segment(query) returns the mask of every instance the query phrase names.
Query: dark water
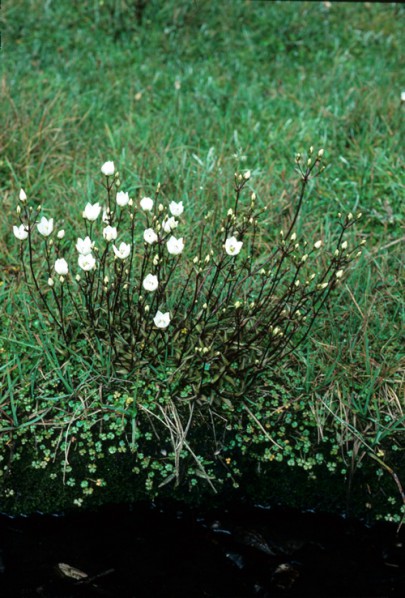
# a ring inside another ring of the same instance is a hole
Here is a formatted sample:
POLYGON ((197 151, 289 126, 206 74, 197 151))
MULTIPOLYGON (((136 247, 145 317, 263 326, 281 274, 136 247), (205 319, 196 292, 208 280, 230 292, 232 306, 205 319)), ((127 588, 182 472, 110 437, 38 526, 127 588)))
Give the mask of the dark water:
POLYGON ((405 598, 405 534, 403 529, 396 535, 396 527, 385 524, 368 527, 359 522, 341 517, 281 509, 238 505, 203 511, 177 505, 138 504, 134 506, 119 506, 104 508, 94 512, 77 512, 60 516, 0 517, 0 598, 38 597, 53 598, 104 597, 108 598, 185 597, 328 597, 405 598))

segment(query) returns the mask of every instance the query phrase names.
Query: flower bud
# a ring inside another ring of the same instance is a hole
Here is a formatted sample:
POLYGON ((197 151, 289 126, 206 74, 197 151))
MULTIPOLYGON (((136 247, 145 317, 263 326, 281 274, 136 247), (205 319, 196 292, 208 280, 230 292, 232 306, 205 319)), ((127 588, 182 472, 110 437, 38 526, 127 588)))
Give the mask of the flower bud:
POLYGON ((48 285, 51 287, 55 286, 54 285, 54 281, 50 276, 48 279, 48 285))
POLYGON ((341 249, 344 250, 346 250, 348 245, 347 241, 344 241, 341 245, 341 249))
POLYGON ((245 180, 249 180, 251 178, 251 174, 250 170, 249 170, 244 173, 243 177, 245 180))
POLYGON ((322 147, 318 152, 318 157, 321 158, 322 158, 322 157, 324 154, 324 150, 322 147))
POLYGON ((27 198, 27 196, 24 190, 23 191, 22 187, 19 193, 19 198, 22 203, 26 202, 27 198))
POLYGON ((340 271, 337 271, 335 276, 336 276, 337 279, 340 279, 343 275, 343 270, 338 270, 340 271))
POLYGON ((322 241, 320 240, 315 243, 314 244, 314 248, 319 249, 322 245, 322 241))
POLYGON ((347 220, 349 221, 353 220, 353 214, 350 212, 347 216, 347 220))

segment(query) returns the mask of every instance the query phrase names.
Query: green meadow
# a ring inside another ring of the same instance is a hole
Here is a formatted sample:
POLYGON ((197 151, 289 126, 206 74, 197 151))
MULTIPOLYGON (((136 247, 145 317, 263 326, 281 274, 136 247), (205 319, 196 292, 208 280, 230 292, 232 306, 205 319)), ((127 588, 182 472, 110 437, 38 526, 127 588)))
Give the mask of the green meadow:
POLYGON ((395 3, 275 2, 236 0, 146 0, 62 1, 14 0, 2 9, 0 172, 2 210, 0 244, 0 511, 48 510, 162 495, 199 500, 214 491, 290 501, 291 505, 340 509, 348 505, 356 512, 399 522, 405 512, 404 289, 404 116, 404 7, 395 3), (310 146, 324 149, 325 172, 310 184, 296 227, 298 237, 329 246, 340 214, 363 214, 345 236, 350 248, 366 241, 360 258, 351 264, 303 343, 285 359, 271 365, 241 401, 215 399, 216 426, 201 409, 181 450, 162 449, 171 430, 158 416, 172 399, 165 369, 157 367, 146 380, 115 370, 106 349, 81 343, 71 355, 28 292, 19 255, 19 242, 13 235, 20 189, 75 242, 83 233, 81 213, 86 202, 102 201, 101 164, 114 160, 123 188, 135 199, 153 195, 159 182, 161 200, 183 202, 185 209, 182 234, 191 248, 198 244, 195 234, 206 214, 213 213, 212 238, 218 233, 215 223, 227 212, 233 192, 234 174, 250 171, 249 189, 267 209, 264 218, 268 251, 279 242, 279 228, 288 229, 300 191, 295 154, 307 157, 310 146), (158 387, 161 412, 154 411, 158 387))

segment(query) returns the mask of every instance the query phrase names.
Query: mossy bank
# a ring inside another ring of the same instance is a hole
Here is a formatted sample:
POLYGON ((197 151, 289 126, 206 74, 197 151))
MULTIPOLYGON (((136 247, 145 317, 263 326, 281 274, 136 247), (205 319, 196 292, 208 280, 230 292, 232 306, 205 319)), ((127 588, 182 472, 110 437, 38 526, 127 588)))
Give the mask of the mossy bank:
MULTIPOLYGON (((232 499, 335 512, 345 512, 371 520, 379 519, 400 522, 403 511, 399 480, 405 476, 405 469, 398 438, 376 452, 360 443, 354 431, 344 430, 333 416, 320 428, 314 417, 314 395, 307 394, 298 386, 299 376, 296 370, 285 368, 283 380, 265 380, 256 394, 235 406, 228 402, 213 406, 201 404, 182 445, 173 449, 169 430, 158 416, 164 410, 169 414, 172 398, 168 392, 160 392, 160 399, 154 401, 160 382, 132 386, 131 393, 116 391, 103 397, 101 387, 91 401, 83 399, 81 411, 75 404, 75 411, 57 420, 58 400, 56 395, 52 407, 55 417, 51 426, 39 417, 46 404, 36 405, 35 422, 30 401, 20 401, 19 413, 25 422, 1 435, 0 510, 7 513, 58 512, 73 508, 86 508, 108 503, 120 503, 148 499, 170 498, 195 504, 216 504, 232 499)), ((189 408, 186 400, 177 412, 182 418, 189 408)), ((50 417, 49 402, 46 415, 50 417)))

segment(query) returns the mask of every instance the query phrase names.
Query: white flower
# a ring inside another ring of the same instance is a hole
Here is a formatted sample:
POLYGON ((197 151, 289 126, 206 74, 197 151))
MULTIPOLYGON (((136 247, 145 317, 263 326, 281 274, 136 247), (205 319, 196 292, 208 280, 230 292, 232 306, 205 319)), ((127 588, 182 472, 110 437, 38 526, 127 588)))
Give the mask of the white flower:
POLYGON ((243 177, 245 180, 249 180, 251 178, 251 174, 250 170, 249 170, 244 173, 243 177))
POLYGON ((111 224, 110 223, 110 212, 106 210, 108 210, 109 209, 105 209, 103 210, 102 219, 103 223, 104 223, 107 225, 111 224))
POLYGON ((116 195, 116 201, 117 205, 121 207, 125 207, 129 202, 129 196, 128 192, 119 191, 116 195))
POLYGON ((19 226, 13 226, 13 232, 16 238, 20 240, 26 240, 28 237, 28 230, 23 223, 19 226))
POLYGON ((53 229, 53 222, 54 224, 53 218, 47 219, 46 217, 42 217, 39 223, 37 223, 37 228, 40 234, 47 237, 48 236, 52 233, 53 229))
POLYGON ((106 176, 111 176, 114 174, 115 170, 114 162, 112 161, 107 161, 102 165, 101 170, 102 174, 103 174, 106 176))
POLYGON ((152 228, 149 228, 144 231, 143 239, 144 238, 145 243, 152 244, 158 241, 158 236, 156 233, 152 228))
POLYGON ((320 240, 314 243, 314 248, 319 249, 322 245, 322 241, 320 240))
POLYGON ((243 243, 242 241, 238 241, 235 236, 233 236, 227 239, 226 238, 225 246, 225 250, 227 254, 232 256, 235 255, 239 254, 240 251, 242 247, 243 243))
POLYGON ((169 209, 172 215, 175 216, 180 216, 183 212, 184 210, 183 203, 182 201, 177 203, 173 201, 169 204, 169 209))
POLYGON ((158 310, 154 318, 153 319, 155 326, 162 329, 166 328, 169 325, 170 321, 170 314, 169 312, 163 313, 158 310))
POLYGON ((85 256, 90 254, 92 250, 93 246, 93 244, 88 235, 84 239, 78 238, 76 245, 76 249, 80 254, 85 256))
POLYGON ((64 258, 60 258, 55 261, 55 263, 54 268, 56 273, 61 276, 66 276, 68 273, 68 264, 64 258))
POLYGON ((131 249, 131 245, 124 242, 121 242, 121 243, 118 249, 114 244, 113 246, 113 250, 117 258, 124 260, 125 259, 129 256, 131 249))
POLYGON ((175 228, 178 226, 178 221, 176 221, 174 217, 171 217, 167 219, 162 223, 162 227, 164 231, 164 232, 169 233, 175 228))
POLYGON ((63 239, 65 235, 65 231, 63 229, 61 230, 57 233, 57 238, 59 239, 63 239))
POLYGON ((401 93, 401 102, 405 102, 405 91, 404 91, 402 92, 401 93))
POLYGON ((140 200, 140 207, 145 211, 151 211, 153 207, 153 203, 154 203, 152 199, 148 197, 145 197, 140 200))
POLYGON ((148 274, 143 281, 143 288, 147 291, 151 292, 155 291, 158 287, 158 279, 156 275, 148 274))
POLYGON ((97 203, 93 204, 87 203, 83 212, 83 218, 84 218, 90 221, 95 221, 98 217, 101 211, 101 206, 97 203))
POLYGON ((83 255, 85 254, 80 254, 78 258, 78 264, 81 269, 85 271, 89 271, 95 268, 96 264, 96 261, 93 255, 90 252, 90 254, 83 255))
POLYGON ((168 252, 173 255, 177 255, 181 253, 184 249, 184 245, 183 238, 178 239, 173 236, 171 236, 167 242, 167 244, 166 242, 168 252))
POLYGON ((22 187, 19 193, 19 198, 21 202, 25 202, 27 200, 27 196, 24 190, 23 191, 22 187))
POLYGON ((104 239, 108 242, 115 240, 117 237, 117 228, 109 225, 103 230, 103 235, 104 239))

